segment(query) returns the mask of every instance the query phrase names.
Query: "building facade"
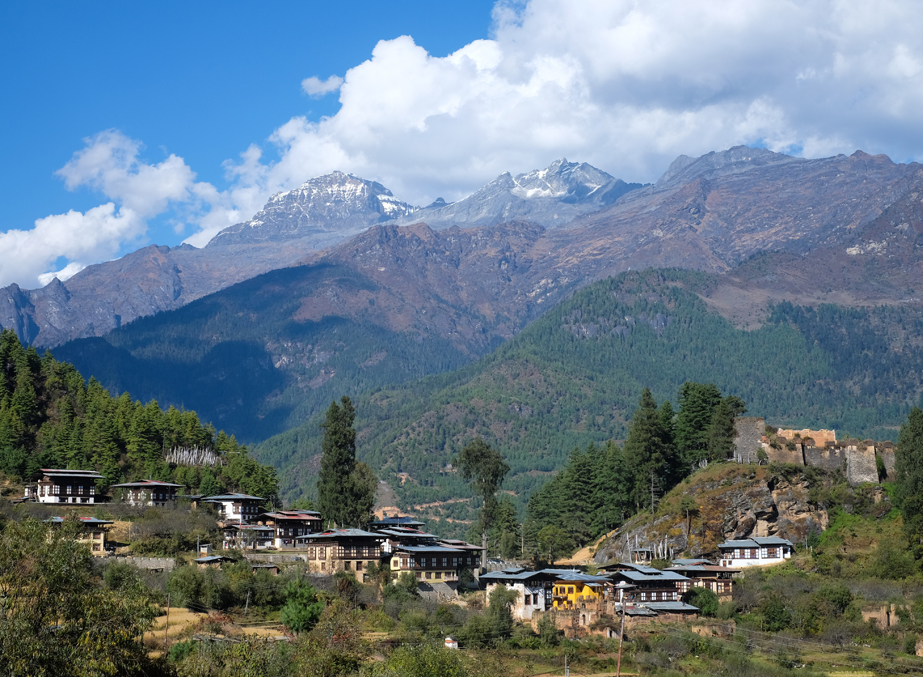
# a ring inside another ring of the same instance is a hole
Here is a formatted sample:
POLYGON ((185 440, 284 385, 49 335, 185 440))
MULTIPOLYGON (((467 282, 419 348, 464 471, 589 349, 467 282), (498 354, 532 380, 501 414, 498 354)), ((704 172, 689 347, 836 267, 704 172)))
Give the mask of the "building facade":
POLYGON ((266 499, 239 493, 230 493, 212 496, 201 499, 199 503, 215 505, 220 519, 225 522, 249 523, 256 520, 259 514, 263 512, 261 506, 266 499))
POLYGON ((277 549, 297 548, 297 538, 313 533, 318 533, 322 531, 322 520, 319 512, 304 510, 285 510, 281 511, 261 513, 257 519, 257 524, 272 527, 274 531, 273 544, 277 549))
POLYGON ((62 503, 93 504, 101 501, 101 497, 97 493, 96 488, 97 482, 105 479, 99 472, 88 470, 42 469, 42 478, 37 484, 25 486, 25 500, 35 500, 41 503, 62 503))
MULTIPOLYGON (((111 521, 98 519, 91 517, 75 517, 82 525, 81 535, 77 537, 77 541, 88 545, 93 556, 104 556, 108 555, 108 528, 114 523, 111 521)), ((47 522, 53 525, 61 525, 65 523, 66 518, 56 516, 48 519, 47 522)))
POLYGON ((794 551, 794 546, 790 541, 776 537, 752 537, 744 540, 730 540, 717 546, 721 553, 720 563, 721 567, 740 568, 778 564, 790 559, 794 551))
POLYGON ((382 555, 382 544, 384 536, 358 529, 331 529, 325 531, 296 538, 298 547, 305 552, 307 560, 312 569, 318 572, 334 573, 338 571, 353 571, 360 582, 366 582, 368 565, 373 562, 379 565, 382 555))
POLYGON ((123 500, 133 506, 150 506, 163 507, 176 505, 177 491, 185 485, 147 479, 139 481, 112 485, 110 489, 121 490, 123 500))

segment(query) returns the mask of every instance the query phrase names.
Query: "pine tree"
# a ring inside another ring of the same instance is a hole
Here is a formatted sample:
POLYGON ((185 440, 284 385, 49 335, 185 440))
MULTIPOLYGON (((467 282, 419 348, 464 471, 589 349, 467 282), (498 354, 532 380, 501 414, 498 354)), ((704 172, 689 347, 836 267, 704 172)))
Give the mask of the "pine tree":
POLYGON ((647 506, 653 511, 660 496, 669 489, 669 477, 671 473, 664 441, 665 434, 661 426, 661 421, 655 401, 649 389, 644 388, 639 404, 632 417, 628 438, 625 444, 625 461, 632 480, 632 489, 631 496, 638 510, 643 506, 647 506))
POLYGON ((318 483, 318 504, 321 514, 328 522, 340 527, 359 527, 367 525, 373 504, 376 481, 370 468, 364 464, 356 464, 356 433, 353 426, 356 412, 349 396, 342 396, 340 405, 333 401, 328 409, 325 422, 321 425, 324 430, 321 465, 318 483))
POLYGON ((708 431, 711 425, 714 413, 722 399, 720 391, 715 385, 687 382, 681 386, 679 400, 680 408, 676 423, 676 436, 677 448, 688 473, 701 461, 708 459, 708 431))
POLYGON ((896 473, 896 496, 902 513, 905 534, 912 550, 917 558, 923 558, 923 411, 918 407, 913 407, 907 419, 901 426, 896 453, 895 469, 896 473))

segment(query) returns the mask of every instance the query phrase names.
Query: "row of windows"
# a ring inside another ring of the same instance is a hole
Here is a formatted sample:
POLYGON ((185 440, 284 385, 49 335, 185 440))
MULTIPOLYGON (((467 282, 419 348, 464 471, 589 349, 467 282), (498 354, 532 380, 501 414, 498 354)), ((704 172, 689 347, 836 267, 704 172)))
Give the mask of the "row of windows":
MULTIPOLYGON (((48 494, 46 491, 48 486, 41 486, 41 495, 61 495, 61 485, 55 484, 52 488, 52 493, 48 494)), ((76 487, 77 491, 73 491, 74 487, 67 484, 65 493, 68 495, 75 493, 82 496, 85 492, 85 488, 82 484, 76 487)), ((86 488, 89 495, 94 496, 95 494, 95 486, 92 485, 86 488)))
POLYGON ((442 567, 448 567, 451 560, 451 567, 466 566, 470 566, 474 564, 472 557, 454 557, 450 558, 446 557, 439 558, 437 557, 423 557, 405 558, 400 558, 400 565, 402 569, 431 566, 436 567, 440 566, 440 559, 442 567))

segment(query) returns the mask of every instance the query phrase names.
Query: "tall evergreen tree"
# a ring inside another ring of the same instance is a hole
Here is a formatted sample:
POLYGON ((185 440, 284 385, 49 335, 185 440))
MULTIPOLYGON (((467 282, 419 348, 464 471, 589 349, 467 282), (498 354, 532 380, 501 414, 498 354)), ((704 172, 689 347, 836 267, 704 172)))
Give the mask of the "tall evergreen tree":
POLYGON ((639 511, 643 505, 653 510, 660 496, 670 488, 668 484, 672 471, 669 464, 668 451, 664 444, 665 435, 656 403, 649 389, 644 388, 638 407, 633 414, 625 447, 625 461, 632 480, 632 499, 639 511))
POLYGON ((746 411, 745 405, 741 399, 735 396, 728 396, 721 399, 714 411, 711 423, 707 431, 707 441, 708 459, 712 461, 718 461, 727 459, 733 451, 734 439, 736 435, 735 424, 735 418, 746 411))
POLYGON ((325 421, 321 426, 324 431, 321 464, 318 483, 318 503, 320 512, 327 522, 340 527, 347 526, 349 514, 347 504, 351 496, 350 480, 356 464, 356 433, 353 427, 355 416, 355 410, 349 396, 342 396, 340 405, 333 401, 327 411, 325 421))
POLYGON ((904 522, 904 531, 914 555, 918 558, 923 558, 923 411, 918 407, 913 407, 906 421, 902 424, 899 435, 895 461, 896 481, 896 494, 904 522))
POLYGON ((321 465, 318 483, 318 507, 325 520, 340 527, 361 527, 366 526, 371 516, 377 480, 369 467, 356 461, 356 432, 353 426, 356 413, 349 396, 342 396, 340 405, 333 401, 327 411, 326 419, 322 426, 324 430, 321 465))
POLYGON ((677 449, 686 467, 686 473, 690 472, 693 467, 701 461, 708 459, 708 433, 715 411, 722 399, 720 390, 713 384, 686 382, 680 387, 679 398, 680 408, 676 423, 676 435, 677 449))

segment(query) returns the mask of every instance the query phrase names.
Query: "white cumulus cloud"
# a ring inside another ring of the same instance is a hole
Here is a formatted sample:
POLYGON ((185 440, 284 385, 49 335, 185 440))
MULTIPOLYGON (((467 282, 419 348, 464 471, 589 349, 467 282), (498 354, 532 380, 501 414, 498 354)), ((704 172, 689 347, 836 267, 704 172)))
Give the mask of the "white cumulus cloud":
POLYGON ((333 74, 324 81, 315 76, 308 77, 302 81, 301 85, 304 92, 314 97, 322 97, 339 89, 343 82, 342 78, 333 74))
MULTIPOLYGON (((696 155, 740 144, 763 145, 773 150, 815 157, 861 150, 888 154, 899 162, 923 157, 923 12, 910 0, 862 3, 839 0, 647 0, 500 0, 494 7, 492 33, 446 56, 435 56, 409 36, 379 41, 368 58, 339 76, 305 78, 300 85, 312 97, 338 92, 339 110, 317 120, 296 114, 226 164, 226 187, 200 183, 182 158, 172 155, 155 165, 140 161, 140 144, 112 130, 98 135, 59 172, 68 188, 92 187, 117 206, 107 218, 125 223, 116 238, 137 237, 150 217, 172 208, 197 229, 186 241, 201 247, 222 228, 250 218, 274 192, 290 189, 311 178, 337 169, 382 182, 403 200, 425 205, 439 195, 451 201, 466 195, 504 171, 519 172, 546 166, 559 157, 588 162, 628 181, 654 181, 678 154, 696 155)), ((70 257, 61 247, 26 262, 0 263, 0 281, 35 279, 60 258, 86 263, 114 248, 113 242, 70 257)), ((36 236, 35 231, 0 234, 0 245, 36 236)), ((71 227, 81 229, 93 210, 71 227)))

